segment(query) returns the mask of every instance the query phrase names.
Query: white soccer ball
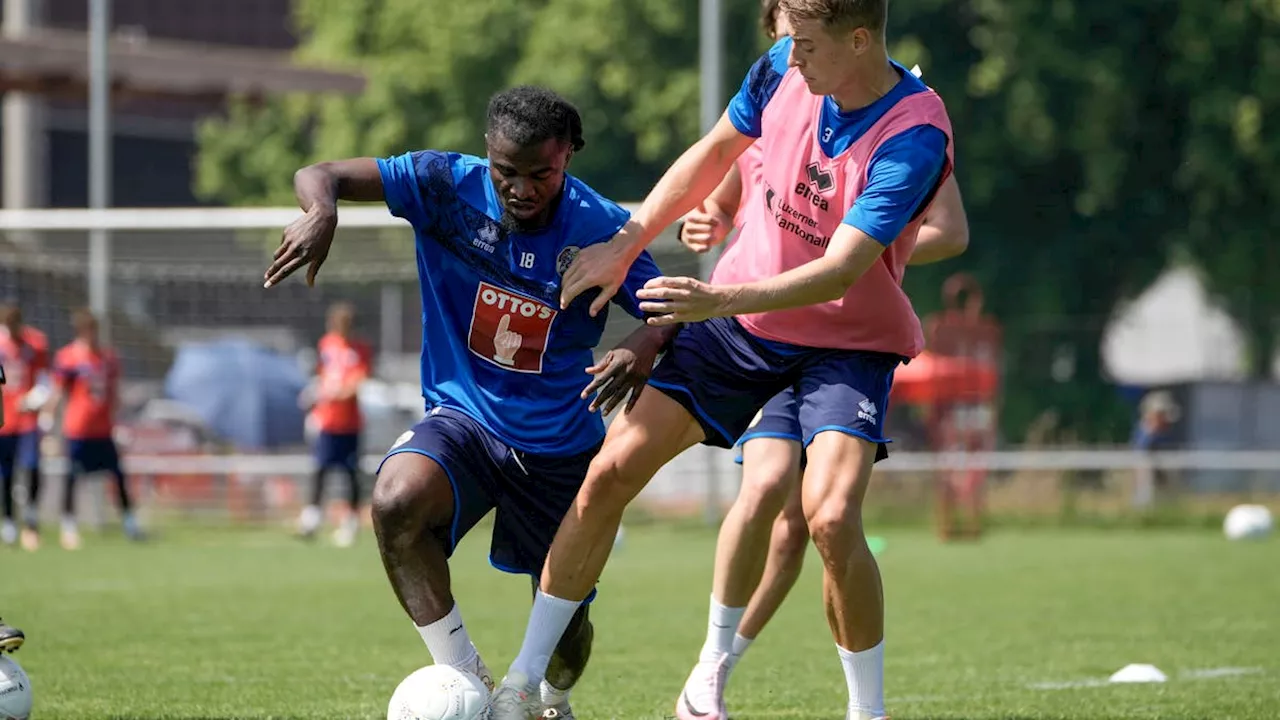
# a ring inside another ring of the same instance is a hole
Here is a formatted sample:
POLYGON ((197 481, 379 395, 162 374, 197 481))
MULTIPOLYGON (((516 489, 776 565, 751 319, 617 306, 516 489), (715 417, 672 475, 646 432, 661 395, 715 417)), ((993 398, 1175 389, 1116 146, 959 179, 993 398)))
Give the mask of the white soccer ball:
POLYGON ((1246 504, 1233 507, 1228 513, 1224 521, 1224 533, 1229 540, 1255 540, 1264 538, 1269 535, 1273 528, 1273 516, 1267 507, 1254 504, 1246 504))
POLYGON ((476 720, 485 714, 489 695, 488 689, 480 679, 472 674, 447 665, 436 664, 424 667, 411 674, 402 681, 393 694, 388 709, 387 720, 476 720))
POLYGON ((0 720, 28 720, 32 709, 33 698, 30 680, 23 669, 12 659, 0 654, 0 720))

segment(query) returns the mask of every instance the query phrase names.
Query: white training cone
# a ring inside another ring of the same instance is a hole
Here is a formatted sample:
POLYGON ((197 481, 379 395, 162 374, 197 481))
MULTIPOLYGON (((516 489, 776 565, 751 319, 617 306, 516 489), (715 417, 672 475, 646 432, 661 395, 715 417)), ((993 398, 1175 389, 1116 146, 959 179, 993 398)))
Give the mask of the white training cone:
POLYGON ((1112 675, 1108 680, 1112 683, 1161 683, 1166 681, 1167 677, 1163 672, 1153 665, 1147 664, 1129 664, 1112 675))

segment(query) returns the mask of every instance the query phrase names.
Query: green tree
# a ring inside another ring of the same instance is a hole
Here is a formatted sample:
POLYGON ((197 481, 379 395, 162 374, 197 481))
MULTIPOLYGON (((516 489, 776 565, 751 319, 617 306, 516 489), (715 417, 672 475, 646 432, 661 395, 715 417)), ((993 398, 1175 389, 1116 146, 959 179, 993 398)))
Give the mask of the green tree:
POLYGON ((1269 352, 1280 288, 1266 277, 1277 264, 1277 251, 1267 236, 1277 220, 1275 164, 1280 154, 1280 134, 1263 132, 1263 118, 1274 117, 1280 86, 1277 2, 1184 0, 1163 4, 1083 3, 1070 0, 974 0, 968 4, 925 0, 895 7, 895 37, 903 55, 919 55, 928 79, 944 96, 955 126, 959 176, 970 215, 973 244, 958 263, 910 273, 914 298, 936 299, 939 279, 960 267, 974 271, 985 283, 989 305, 1008 330, 1006 432, 1013 440, 1042 409, 1052 408, 1084 439, 1123 439, 1132 416, 1100 374, 1099 336, 1117 303, 1139 292, 1168 262, 1172 249, 1188 248, 1239 317, 1248 321, 1260 358, 1269 352))
MULTIPOLYGON (((365 94, 356 98, 300 96, 274 98, 259 107, 235 100, 225 117, 210 118, 200 126, 196 188, 202 197, 234 204, 288 203, 293 196, 288 179, 296 167, 318 159, 362 155, 388 155, 423 146, 482 153, 485 104, 492 93, 518 83, 546 84, 570 97, 582 110, 588 148, 574 160, 573 170, 605 194, 627 200, 641 198, 659 174, 698 135, 697 4, 682 0, 477 0, 460 3, 432 0, 298 0, 295 18, 304 40, 298 54, 305 60, 362 68, 370 78, 365 94)), ((734 3, 727 18, 730 86, 734 87, 759 49, 754 3, 734 3)))
MULTIPOLYGON (((1088 3, 1075 0, 916 0, 894 3, 890 31, 894 55, 908 65, 916 62, 947 103, 956 137, 956 168, 971 221, 972 249, 958 261, 909 271, 906 282, 922 313, 936 307, 940 279, 960 269, 974 272, 985 284, 988 306, 1007 327, 1005 436, 1016 442, 1033 418, 1050 408, 1083 440, 1123 439, 1132 414, 1102 375, 1098 340, 1115 306, 1147 285, 1180 248, 1203 266, 1212 286, 1250 330, 1258 370, 1275 346, 1280 286, 1269 278, 1280 257, 1268 234, 1280 224, 1280 135, 1273 127, 1280 91, 1280 3, 1275 0, 1178 0, 1162 3, 1088 3)), ((676 0, 297 0, 302 58, 364 68, 371 81, 361 98, 282 97, 256 107, 240 102, 200 127, 197 190, 205 197, 231 203, 290 203, 292 170, 316 159, 355 155, 388 155, 421 146, 481 152, 484 108, 490 93, 521 81, 546 84, 570 96, 583 111, 588 147, 574 162, 574 171, 613 198, 637 200, 698 133, 697 2, 676 0)), ((754 0, 728 4, 726 81, 732 90, 762 48, 754 0)))

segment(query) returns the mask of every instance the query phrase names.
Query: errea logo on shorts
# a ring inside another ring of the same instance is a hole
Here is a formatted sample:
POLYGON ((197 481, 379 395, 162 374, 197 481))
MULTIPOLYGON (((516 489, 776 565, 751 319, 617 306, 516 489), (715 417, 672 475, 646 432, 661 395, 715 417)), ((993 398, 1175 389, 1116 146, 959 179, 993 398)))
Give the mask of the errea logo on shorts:
POLYGON ((864 399, 859 402, 859 407, 858 418, 865 421, 873 423, 877 423, 877 409, 874 403, 868 399, 864 399))
POLYGON ((468 341, 468 348, 479 357, 506 370, 529 373, 541 373, 551 326, 559 311, 539 301, 485 282, 479 282, 468 341))

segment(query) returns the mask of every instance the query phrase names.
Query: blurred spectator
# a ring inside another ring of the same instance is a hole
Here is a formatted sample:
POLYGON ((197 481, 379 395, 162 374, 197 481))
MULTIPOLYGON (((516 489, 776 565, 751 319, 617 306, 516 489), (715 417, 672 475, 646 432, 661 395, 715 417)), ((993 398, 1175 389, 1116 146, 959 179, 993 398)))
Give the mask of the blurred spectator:
MULTIPOLYGON (((1173 428, 1181 416, 1181 408, 1168 390, 1150 391, 1142 400, 1139 406, 1139 417, 1133 440, 1134 448, 1147 454, 1173 448, 1173 428)), ((1150 507, 1154 501, 1157 490, 1164 492, 1172 486, 1173 480, 1169 471, 1147 464, 1138 469, 1133 505, 1140 508, 1150 507)))

